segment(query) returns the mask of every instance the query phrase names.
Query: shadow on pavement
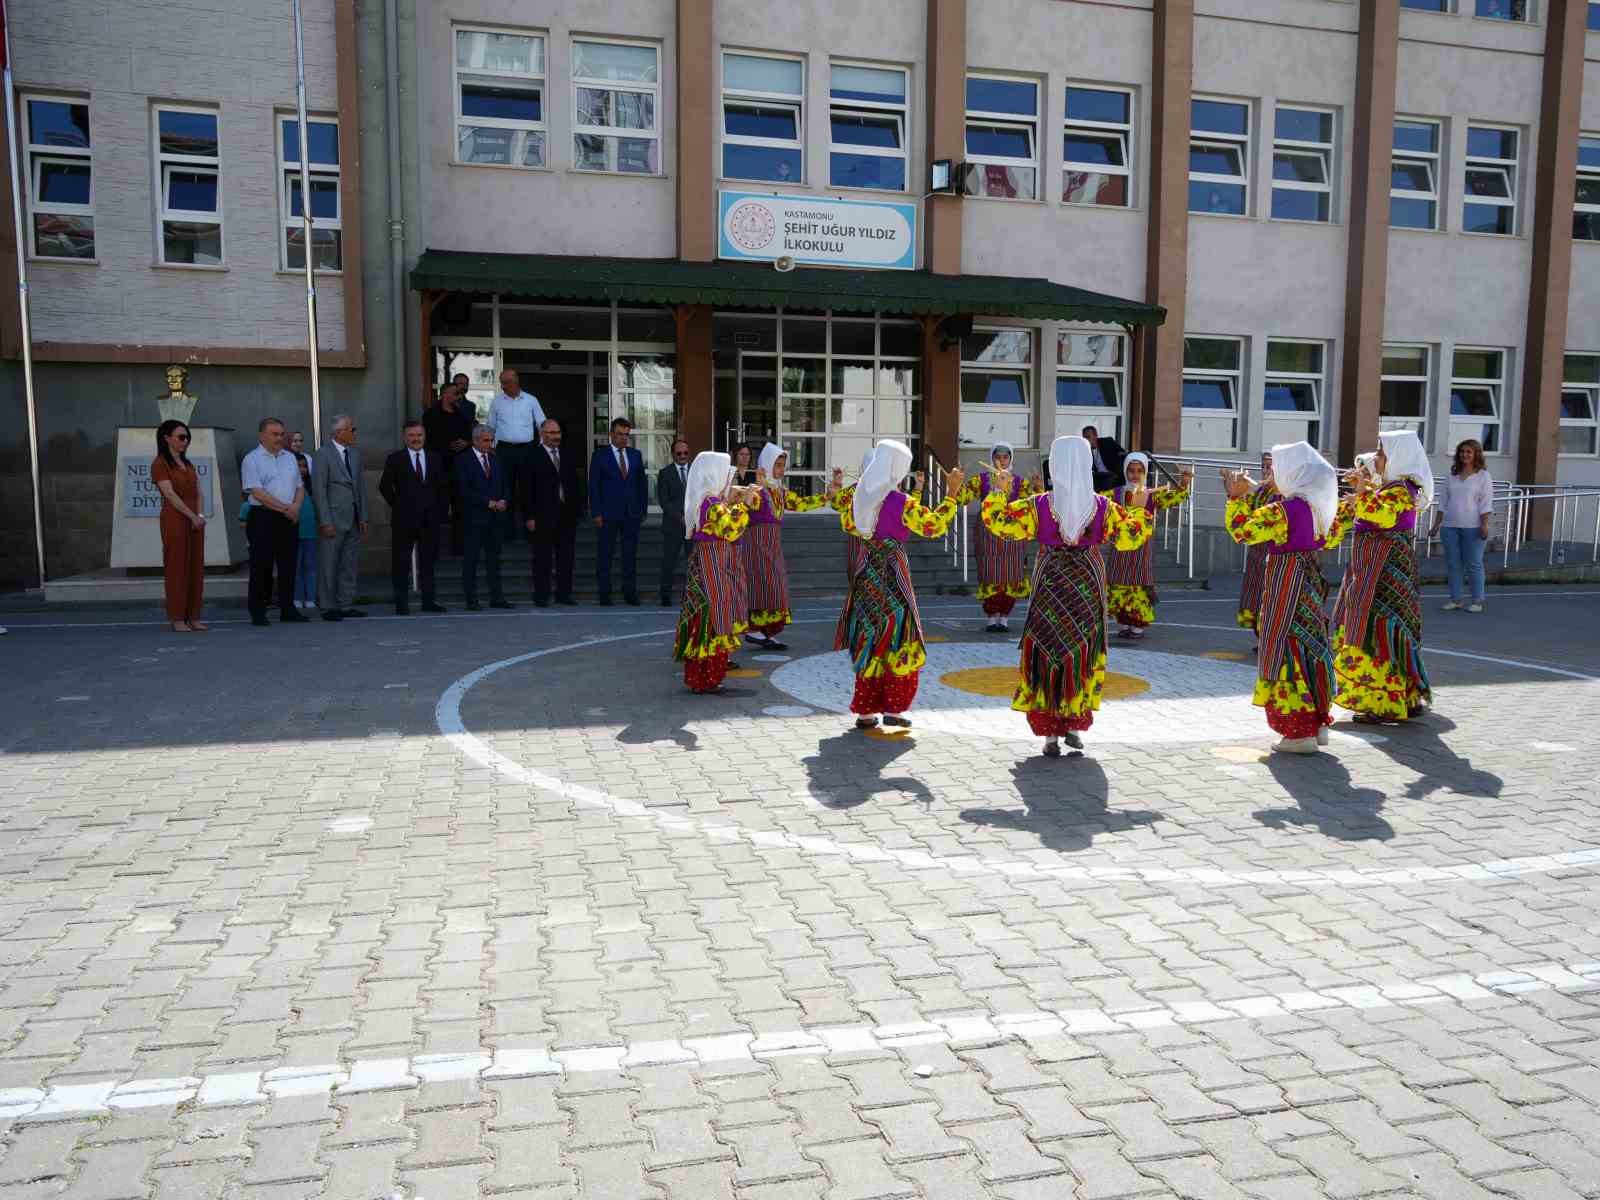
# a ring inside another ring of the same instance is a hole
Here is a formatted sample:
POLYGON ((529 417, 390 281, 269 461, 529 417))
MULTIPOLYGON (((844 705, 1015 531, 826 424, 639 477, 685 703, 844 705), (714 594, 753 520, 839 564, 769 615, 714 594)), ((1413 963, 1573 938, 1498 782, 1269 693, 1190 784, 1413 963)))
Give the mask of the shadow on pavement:
POLYGON ((933 794, 921 780, 908 775, 886 776, 884 770, 916 745, 911 736, 876 737, 852 729, 818 742, 817 754, 802 759, 808 778, 808 785, 812 798, 829 809, 842 810, 857 807, 875 796, 887 793, 907 793, 924 802, 932 802, 933 794))
POLYGON ((1164 815, 1155 811, 1112 809, 1108 808, 1109 782, 1103 769, 1093 757, 1074 755, 1058 759, 1035 756, 1020 761, 1012 768, 1013 786, 1026 808, 1022 812, 1012 808, 969 808, 961 811, 960 818, 970 823, 1033 835, 1044 848, 1067 854, 1089 848, 1097 836, 1125 832, 1154 823, 1164 815))
POLYGON ((1455 730, 1457 724, 1431 710, 1419 719, 1386 729, 1388 740, 1374 747, 1399 764, 1417 772, 1419 777, 1407 785, 1405 795, 1411 799, 1422 799, 1436 791, 1447 790, 1466 796, 1492 798, 1500 795, 1505 783, 1498 775, 1473 767, 1470 759, 1459 754, 1444 742, 1441 734, 1455 730))
POLYGON ((1311 756, 1269 755, 1265 763, 1275 780, 1296 803, 1297 807, 1259 810, 1252 815, 1266 827, 1279 830, 1292 826, 1313 828, 1330 837, 1345 841, 1391 840, 1395 829, 1380 815, 1386 797, 1380 789, 1356 786, 1346 765, 1330 753, 1321 753, 1311 756))

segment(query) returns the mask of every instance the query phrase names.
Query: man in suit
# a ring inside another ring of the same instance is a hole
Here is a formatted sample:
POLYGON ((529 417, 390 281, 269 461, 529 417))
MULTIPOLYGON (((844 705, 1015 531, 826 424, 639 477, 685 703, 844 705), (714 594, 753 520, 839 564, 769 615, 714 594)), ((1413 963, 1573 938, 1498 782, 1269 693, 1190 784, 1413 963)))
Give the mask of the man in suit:
POLYGON ((657 477, 657 501, 662 511, 662 556, 660 578, 660 606, 671 607, 672 593, 678 559, 684 550, 686 529, 684 508, 688 469, 691 457, 689 444, 681 438, 672 443, 672 462, 661 469, 657 477))
POLYGON ((413 547, 417 557, 417 573, 423 612, 441 613, 446 610, 435 602, 434 567, 438 552, 440 523, 447 510, 448 478, 441 456, 426 447, 424 426, 420 420, 409 420, 403 427, 404 448, 387 457, 377 490, 392 509, 391 577, 396 614, 409 615, 409 572, 413 547))
POLYGON ((552 566, 555 574, 555 602, 565 605, 576 604, 572 595, 576 532, 583 507, 583 496, 579 481, 575 456, 562 450, 562 429, 555 419, 546 419, 540 426, 540 441, 525 472, 522 507, 526 517, 525 526, 532 544, 532 589, 535 606, 549 606, 552 566))
POLYGON ((472 431, 470 447, 458 456, 453 474, 457 495, 461 501, 464 517, 463 585, 468 611, 480 611, 477 588, 477 568, 481 557, 485 562, 492 608, 509 609, 513 606, 504 597, 501 572, 501 553, 511 493, 508 471, 493 450, 494 434, 488 426, 479 424, 472 431))
POLYGON ((460 556, 464 545, 464 523, 462 513, 454 503, 455 491, 448 478, 457 457, 470 447, 471 431, 476 422, 474 402, 466 398, 466 390, 454 382, 442 388, 437 404, 423 413, 426 446, 441 458, 446 475, 446 494, 449 502, 451 530, 451 553, 460 556))
POLYGON ((621 543, 623 596, 626 603, 635 606, 640 603, 636 585, 636 555, 639 533, 648 505, 647 483, 641 453, 628 445, 632 425, 626 418, 616 418, 611 424, 609 445, 596 449, 590 465, 588 481, 590 510, 599 533, 597 580, 600 606, 610 605, 612 552, 621 543))
POLYGON ((1113 439, 1099 436, 1095 426, 1084 426, 1080 433, 1090 444, 1092 457, 1093 485, 1097 492, 1107 491, 1124 483, 1123 464, 1127 452, 1113 439))
POLYGON ((318 521, 319 545, 318 595, 323 607, 323 620, 333 621, 367 615, 352 606, 357 582, 361 539, 368 531, 369 513, 367 491, 356 441, 357 428, 351 416, 342 414, 334 418, 331 441, 317 450, 312 471, 312 492, 318 521))

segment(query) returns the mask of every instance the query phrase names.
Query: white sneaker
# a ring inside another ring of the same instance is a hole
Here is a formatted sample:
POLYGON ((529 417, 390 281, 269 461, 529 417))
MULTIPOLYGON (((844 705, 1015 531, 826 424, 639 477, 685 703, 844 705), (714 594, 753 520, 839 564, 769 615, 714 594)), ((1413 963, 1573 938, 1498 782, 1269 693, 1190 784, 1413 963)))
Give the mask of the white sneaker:
POLYGON ((1326 724, 1318 727, 1316 735, 1316 744, 1319 746, 1325 746, 1329 744, 1329 730, 1326 724))
POLYGON ((1454 611, 1459 610, 1464 606, 1459 602, 1452 600, 1445 603, 1442 607, 1444 611, 1454 611))
POLYGON ((1484 606, 1480 603, 1473 603, 1467 606, 1467 611, 1471 613, 1480 613, 1484 611, 1484 606))
POLYGON ((1272 748, 1274 752, 1305 755, 1317 753, 1318 747, 1317 737, 1307 737, 1296 739, 1281 738, 1272 748))

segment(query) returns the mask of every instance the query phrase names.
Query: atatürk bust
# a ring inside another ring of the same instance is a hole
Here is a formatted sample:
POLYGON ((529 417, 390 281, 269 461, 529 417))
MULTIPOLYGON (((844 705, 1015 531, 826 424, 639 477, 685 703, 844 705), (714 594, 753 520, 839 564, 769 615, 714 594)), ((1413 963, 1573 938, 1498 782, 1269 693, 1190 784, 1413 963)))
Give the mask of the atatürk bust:
POLYGON ((165 369, 168 392, 158 397, 158 407, 161 420, 178 420, 188 425, 199 398, 186 392, 187 368, 178 364, 172 364, 165 369))

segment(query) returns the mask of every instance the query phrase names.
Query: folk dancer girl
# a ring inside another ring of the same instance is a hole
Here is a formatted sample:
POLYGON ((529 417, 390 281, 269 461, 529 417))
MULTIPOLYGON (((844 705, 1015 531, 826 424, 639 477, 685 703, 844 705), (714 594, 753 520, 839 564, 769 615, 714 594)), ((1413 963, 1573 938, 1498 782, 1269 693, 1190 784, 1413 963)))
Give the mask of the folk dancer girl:
MULTIPOLYGON (((1255 543, 1247 546, 1241 589, 1236 618, 1239 627, 1256 632, 1268 554, 1266 543, 1255 543)), ((1261 454, 1261 480, 1244 499, 1251 511, 1260 506, 1278 501, 1280 497, 1273 483, 1273 458, 1270 450, 1261 454)), ((1259 648, 1259 636, 1256 642, 1257 652, 1259 648)))
POLYGON ((1279 752, 1310 754, 1326 743, 1334 685, 1333 654, 1323 607, 1327 592, 1317 552, 1338 544, 1343 527, 1338 514, 1338 472, 1313 448, 1304 441, 1273 447, 1273 479, 1279 498, 1259 504, 1251 494, 1251 480, 1241 472, 1222 472, 1228 498, 1224 526, 1237 543, 1264 549, 1266 557, 1256 624, 1259 641, 1258 676, 1252 702, 1265 710, 1267 724, 1281 738, 1272 748, 1279 752))
POLYGON ((761 451, 756 477, 758 486, 764 490, 763 503, 750 514, 750 525, 743 540, 743 555, 748 575, 749 606, 747 639, 769 650, 787 649, 786 644, 774 639, 792 621, 787 570, 782 546, 781 525, 785 512, 807 512, 820 508, 829 501, 826 494, 798 497, 782 483, 789 456, 778 446, 768 442, 761 451))
MULTIPOLYGON (((1024 543, 995 537, 980 520, 972 535, 979 579, 976 596, 989 620, 987 632, 1005 632, 1008 627, 1008 618, 1018 600, 1028 597, 1031 589, 1026 568, 1024 543)), ((1041 486, 1010 473, 1013 457, 1013 447, 1001 441, 993 446, 989 458, 989 469, 970 476, 955 501, 960 508, 976 501, 981 507, 994 486, 998 473, 1005 472, 1010 482, 1005 499, 1010 502, 1037 494, 1041 486)))
POLYGON ((1372 469, 1355 475, 1355 493, 1345 501, 1345 510, 1354 520, 1355 538, 1332 618, 1335 637, 1336 705, 1354 711, 1358 723, 1398 722, 1419 716, 1432 697, 1422 653, 1422 619, 1413 536, 1419 513, 1432 503, 1434 488, 1431 464, 1414 430, 1383 431, 1372 469))
POLYGON ((1010 707, 1026 714, 1031 731, 1045 738, 1044 755, 1059 757, 1061 738, 1075 751, 1084 748, 1080 733, 1090 728, 1100 703, 1106 669, 1106 575, 1100 547, 1106 541, 1119 550, 1134 550, 1149 539, 1154 526, 1140 487, 1129 488, 1127 508, 1093 491, 1092 450, 1084 437, 1057 437, 1050 450, 1050 492, 1007 502, 1005 484, 999 481, 984 502, 981 518, 995 536, 1012 541, 1038 540, 1040 548, 1034 575, 1034 592, 1021 639, 1020 680, 1010 707))
POLYGON ((719 690, 730 666, 729 656, 738 646, 748 618, 747 577, 735 545, 748 526, 750 509, 763 503, 760 491, 731 487, 732 469, 728 454, 710 451, 699 453, 690 469, 685 498, 685 524, 691 548, 673 658, 684 662, 685 683, 691 691, 703 694, 719 690))
MULTIPOLYGON (((1154 623, 1157 597, 1153 559, 1153 543, 1148 538, 1132 551, 1112 550, 1107 561, 1107 579, 1109 584, 1108 607, 1111 615, 1121 627, 1117 636, 1128 639, 1141 638, 1143 630, 1154 623)), ((1166 486, 1147 491, 1149 457, 1139 451, 1127 454, 1123 467, 1127 484, 1102 494, 1121 506, 1133 506, 1132 493, 1136 488, 1142 497, 1138 503, 1153 517, 1155 512, 1182 503, 1189 495, 1193 472, 1185 468, 1177 488, 1166 486)))
POLYGON ((964 477, 959 468, 946 473, 946 500, 930 510, 899 488, 913 461, 911 451, 898 441, 880 441, 854 492, 851 517, 863 549, 837 628, 834 649, 849 651, 856 679, 850 710, 857 714, 856 728, 867 729, 877 726, 880 712, 886 725, 909 729, 912 721, 904 715, 916 694, 920 670, 927 658, 904 542, 911 533, 930 538, 944 535, 958 511, 951 495, 960 490, 964 477))

